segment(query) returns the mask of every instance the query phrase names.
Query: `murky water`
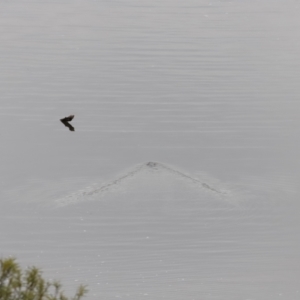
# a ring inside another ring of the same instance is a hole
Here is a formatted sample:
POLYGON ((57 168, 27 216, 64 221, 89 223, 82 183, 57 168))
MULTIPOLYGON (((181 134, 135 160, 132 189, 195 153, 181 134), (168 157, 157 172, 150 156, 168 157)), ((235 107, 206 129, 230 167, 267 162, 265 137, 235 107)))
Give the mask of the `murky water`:
POLYGON ((0 159, 0 256, 15 255, 23 265, 40 265, 47 276, 61 279, 68 290, 81 282, 89 284, 89 299, 140 299, 146 297, 150 299, 299 299, 300 252, 298 212, 299 208, 299 129, 300 59, 299 2, 290 0, 284 1, 168 1, 30 1, 3 1, 0 5, 0 115, 1 136, 0 159), (75 132, 70 131, 58 120, 73 113, 75 132), (155 166, 148 162, 159 162, 155 166))

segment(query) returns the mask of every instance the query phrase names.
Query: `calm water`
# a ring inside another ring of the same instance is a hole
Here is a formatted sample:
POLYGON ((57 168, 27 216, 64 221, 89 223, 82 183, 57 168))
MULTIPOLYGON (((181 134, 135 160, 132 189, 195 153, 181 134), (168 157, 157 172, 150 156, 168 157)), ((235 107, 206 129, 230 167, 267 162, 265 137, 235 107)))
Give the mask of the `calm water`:
POLYGON ((0 116, 1 136, 0 159, 0 256, 15 255, 23 265, 41 265, 47 276, 61 279, 66 287, 72 289, 80 282, 87 283, 90 289, 88 299, 231 299, 283 299, 290 300, 299 298, 300 253, 298 209, 300 167, 298 156, 300 150, 299 131, 300 23, 299 18, 300 2, 292 0, 234 1, 168 1, 101 1, 29 1, 13 0, 0 3, 0 116), (70 132, 58 119, 75 113, 73 124, 76 132, 70 132), (146 164, 150 161, 161 162, 155 170, 146 164), (102 187, 108 185, 108 190, 102 193, 102 187))

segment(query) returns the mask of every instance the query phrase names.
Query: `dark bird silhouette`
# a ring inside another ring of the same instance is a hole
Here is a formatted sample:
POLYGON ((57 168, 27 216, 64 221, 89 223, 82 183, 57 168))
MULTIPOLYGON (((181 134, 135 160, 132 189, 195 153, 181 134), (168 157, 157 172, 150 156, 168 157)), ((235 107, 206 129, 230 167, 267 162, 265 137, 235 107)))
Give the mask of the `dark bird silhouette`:
POLYGON ((75 131, 75 129, 69 122, 73 120, 74 116, 75 115, 70 115, 70 116, 60 119, 60 120, 65 126, 69 128, 70 131, 75 131))

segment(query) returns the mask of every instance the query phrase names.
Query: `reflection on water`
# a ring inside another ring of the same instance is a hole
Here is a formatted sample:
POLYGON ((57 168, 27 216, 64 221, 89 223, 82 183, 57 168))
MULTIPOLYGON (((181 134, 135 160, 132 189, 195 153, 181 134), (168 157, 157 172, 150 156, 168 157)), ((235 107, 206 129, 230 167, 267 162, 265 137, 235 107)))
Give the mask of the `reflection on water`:
POLYGON ((296 299, 299 295, 299 272, 296 267, 299 262, 298 222, 299 134, 299 5, 298 1, 194 1, 135 1, 54 1, 24 2, 17 0, 0 3, 0 124, 1 128, 0 171, 0 255, 15 254, 23 263, 45 265, 45 272, 54 276, 56 271, 70 287, 76 280, 90 283, 91 292, 109 299, 116 298, 138 299, 144 297, 160 299, 296 299), (201 189, 196 191, 173 174, 160 170, 151 177, 148 170, 113 188, 115 192, 106 194, 100 199, 82 193, 95 191, 140 163, 157 161, 188 174, 215 189, 227 192, 225 202, 201 189), (71 134, 57 120, 71 112, 76 115, 76 131, 71 134), (83 200, 54 210, 44 210, 69 195, 83 200))

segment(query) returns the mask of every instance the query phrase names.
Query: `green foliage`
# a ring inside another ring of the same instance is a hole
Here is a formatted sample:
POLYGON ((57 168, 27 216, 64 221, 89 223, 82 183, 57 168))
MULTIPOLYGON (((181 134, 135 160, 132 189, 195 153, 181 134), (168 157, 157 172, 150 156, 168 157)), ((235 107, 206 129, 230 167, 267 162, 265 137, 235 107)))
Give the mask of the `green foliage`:
POLYGON ((12 258, 8 258, 6 259, 0 259, 0 300, 79 300, 86 294, 87 290, 85 286, 79 286, 75 294, 71 299, 65 296, 61 289, 62 287, 60 283, 56 281, 55 282, 51 282, 44 279, 40 270, 34 266, 22 271, 18 263, 12 258))

